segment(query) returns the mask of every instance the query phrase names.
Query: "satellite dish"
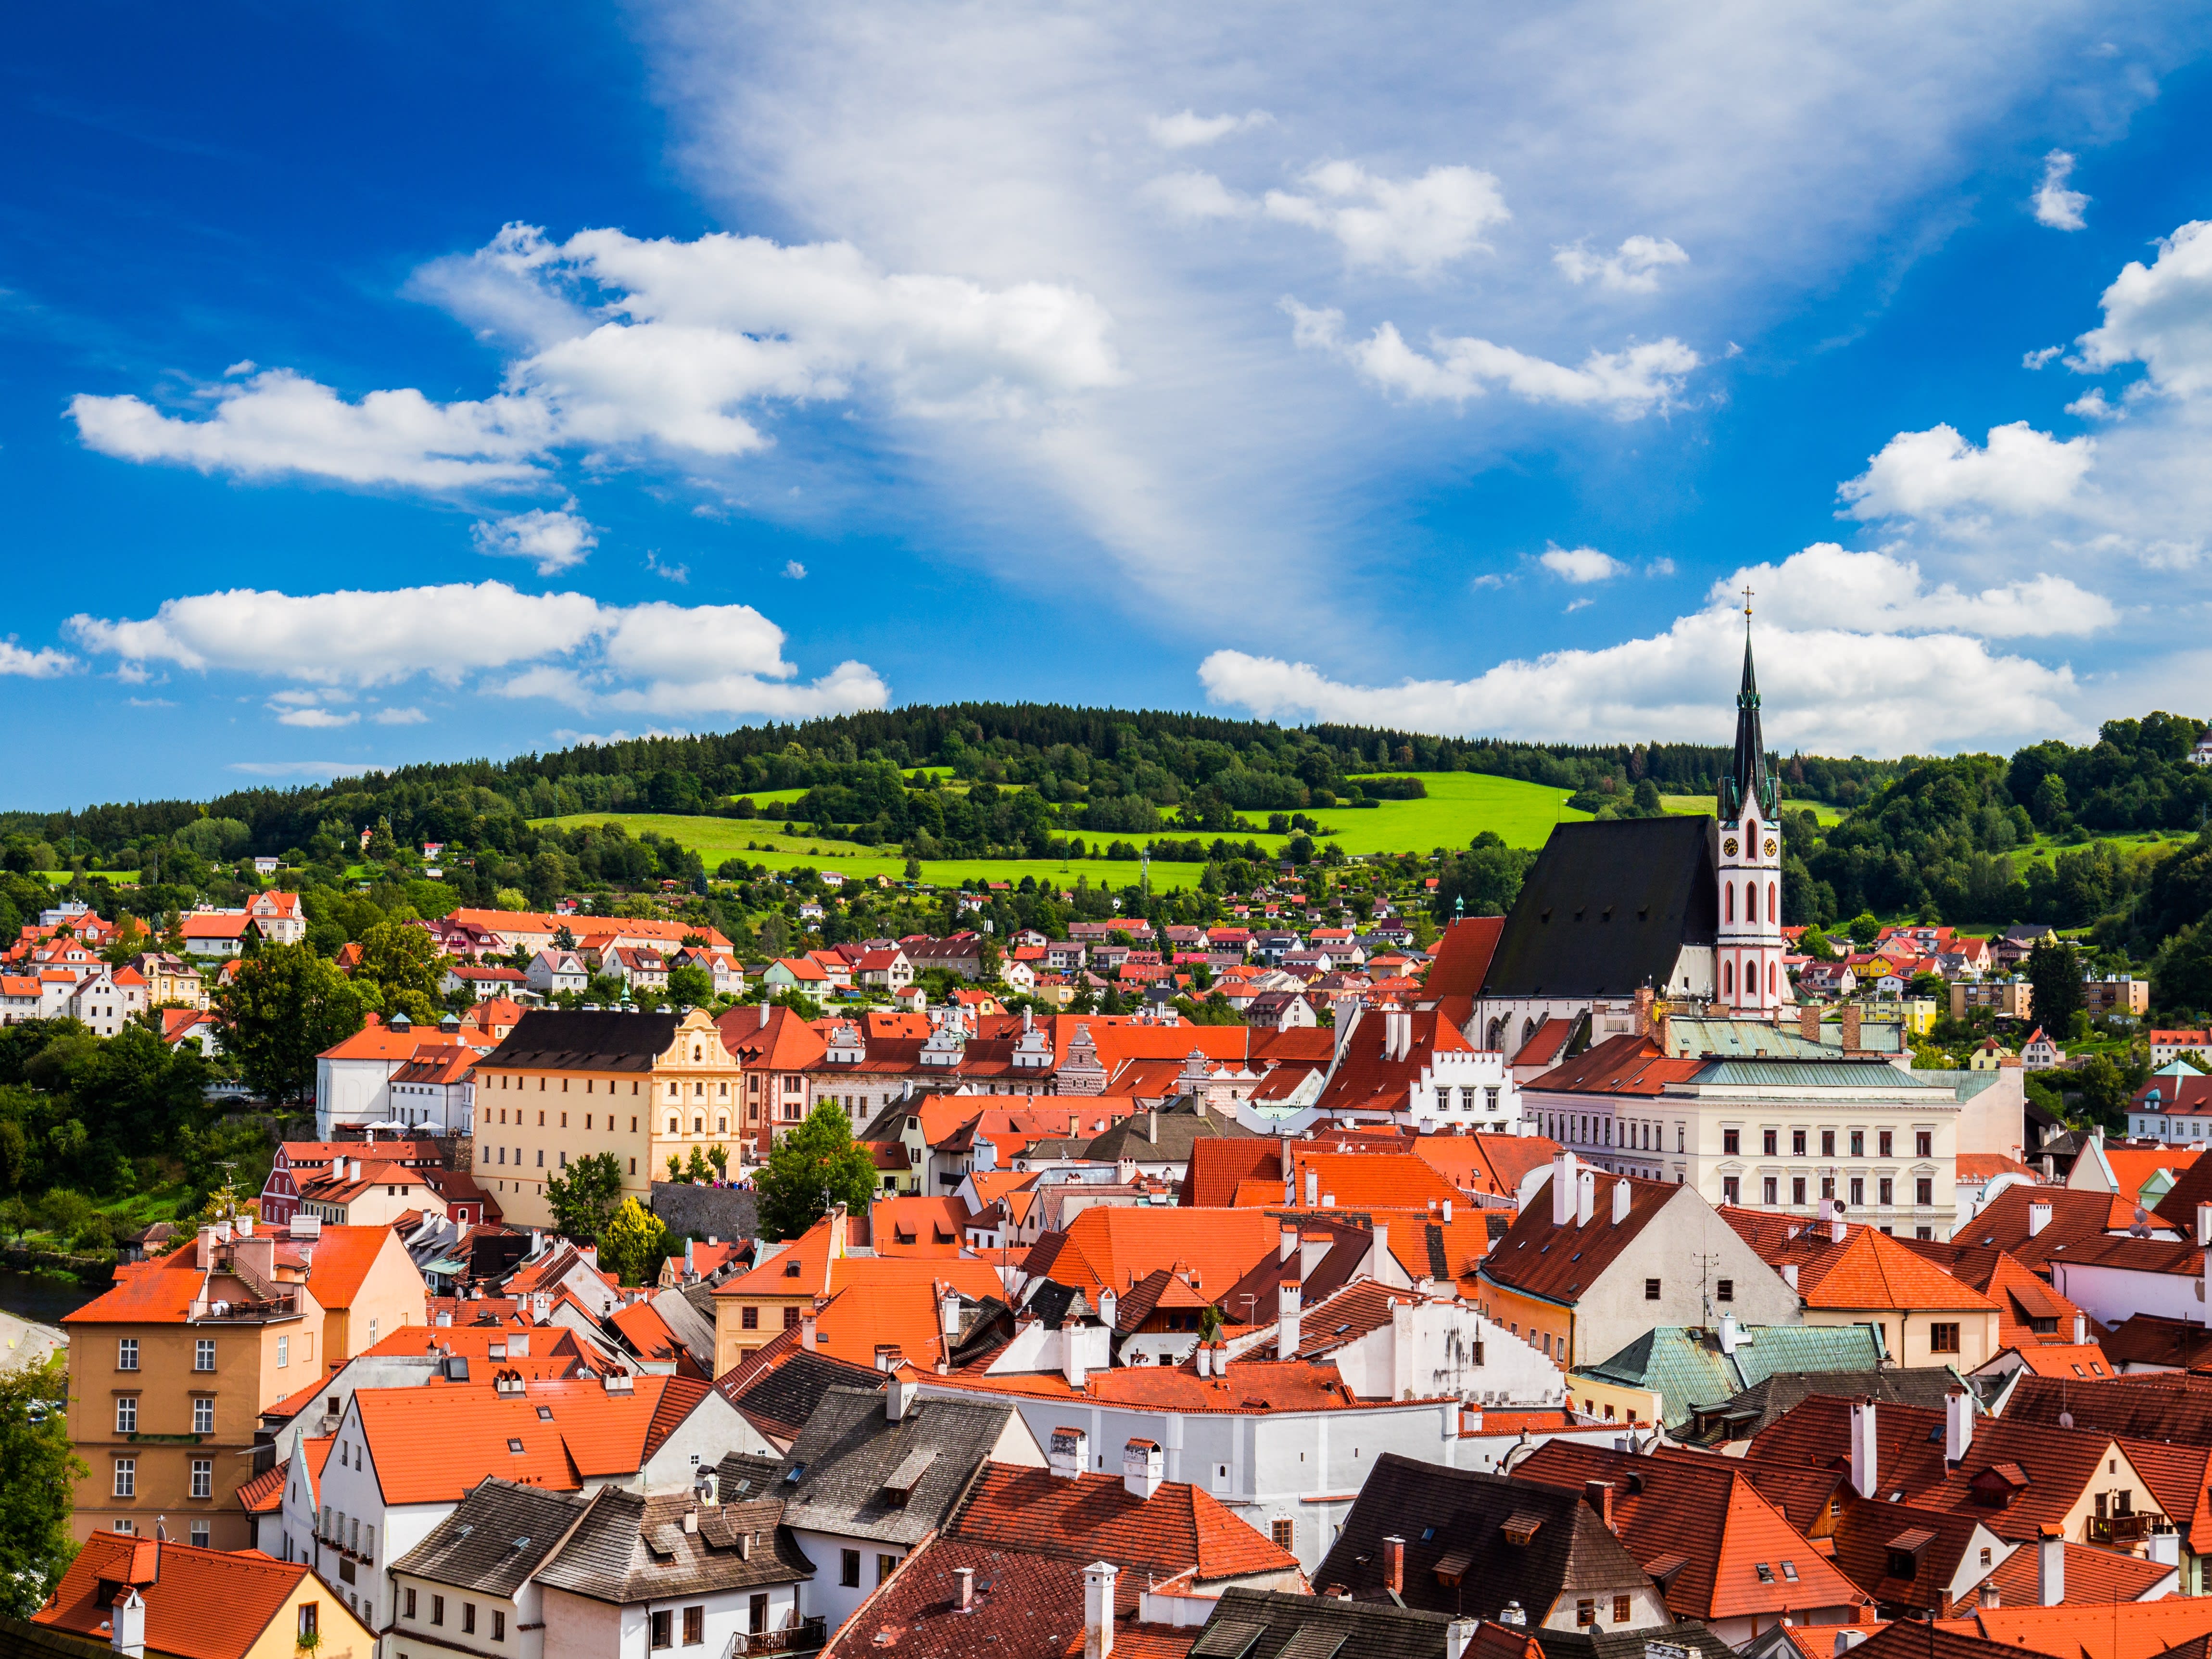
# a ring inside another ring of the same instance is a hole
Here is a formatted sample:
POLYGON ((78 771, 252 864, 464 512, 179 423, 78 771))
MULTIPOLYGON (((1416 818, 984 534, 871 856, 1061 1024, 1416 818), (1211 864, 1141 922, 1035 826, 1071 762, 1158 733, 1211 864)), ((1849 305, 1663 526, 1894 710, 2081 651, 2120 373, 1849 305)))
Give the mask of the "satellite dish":
POLYGON ((2057 1419, 2057 1425, 2063 1429, 2070 1430, 2075 1426, 2074 1416, 2069 1411, 2062 1411, 2057 1419))

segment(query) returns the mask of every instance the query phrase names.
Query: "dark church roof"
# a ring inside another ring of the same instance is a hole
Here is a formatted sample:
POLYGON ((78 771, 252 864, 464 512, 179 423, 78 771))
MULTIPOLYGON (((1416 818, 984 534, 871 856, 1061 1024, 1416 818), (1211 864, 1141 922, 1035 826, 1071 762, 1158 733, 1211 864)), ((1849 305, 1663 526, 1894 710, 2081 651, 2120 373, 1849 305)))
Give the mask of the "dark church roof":
POLYGON ((1482 990, 1485 997, 1627 995, 1647 982, 1664 994, 1684 945, 1712 945, 1717 933, 1717 877, 1710 842, 1711 821, 1702 816, 1605 820, 1556 826, 1529 873, 1498 942, 1482 990))
POLYGON ((478 1063, 483 1068, 523 1067, 577 1071, 649 1071, 674 1042, 681 1017, 671 1012, 532 1010, 524 1013, 498 1048, 478 1063))
POLYGON ((1738 720, 1729 774, 1721 781, 1718 802, 1723 823, 1735 823, 1741 821, 1747 805, 1771 820, 1775 817, 1777 792, 1774 778, 1767 767, 1759 714, 1760 700, 1756 686, 1747 609, 1747 633, 1742 678, 1737 702, 1738 720))

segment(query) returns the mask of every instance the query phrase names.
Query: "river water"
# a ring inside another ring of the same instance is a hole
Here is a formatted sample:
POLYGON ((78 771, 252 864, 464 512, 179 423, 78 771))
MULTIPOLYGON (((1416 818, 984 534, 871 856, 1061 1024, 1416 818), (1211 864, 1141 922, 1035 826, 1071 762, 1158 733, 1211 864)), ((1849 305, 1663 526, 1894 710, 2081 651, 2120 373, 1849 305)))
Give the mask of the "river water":
POLYGON ((85 1287, 70 1279, 0 1269, 0 1309, 26 1319, 49 1325, 58 1324, 62 1316, 86 1304, 100 1293, 104 1287, 85 1287))

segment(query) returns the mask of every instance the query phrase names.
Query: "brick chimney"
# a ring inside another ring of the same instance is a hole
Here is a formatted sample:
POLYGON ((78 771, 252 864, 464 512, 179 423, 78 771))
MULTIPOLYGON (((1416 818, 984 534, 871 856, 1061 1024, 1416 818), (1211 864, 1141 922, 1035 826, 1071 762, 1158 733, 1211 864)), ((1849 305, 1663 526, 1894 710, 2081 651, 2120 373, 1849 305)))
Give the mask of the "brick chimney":
POLYGON ((1585 1498, 1610 1532, 1615 1528, 1613 1510, 1614 1486, 1611 1481, 1592 1480, 1585 1482, 1585 1498))
POLYGON ((1405 1539, 1395 1534, 1384 1537, 1382 1543, 1383 1577, 1385 1587, 1394 1594, 1402 1595, 1405 1585, 1405 1539))
POLYGON ((1798 1024, 1800 1036, 1808 1042, 1819 1042, 1820 1034, 1820 1010, 1817 1005, 1808 1004, 1798 1010, 1798 1024))
POLYGON ((1842 1047, 1846 1052, 1860 1050, 1862 1045, 1862 1012, 1858 1004, 1848 1003, 1844 1006, 1841 1015, 1841 1030, 1842 1047))

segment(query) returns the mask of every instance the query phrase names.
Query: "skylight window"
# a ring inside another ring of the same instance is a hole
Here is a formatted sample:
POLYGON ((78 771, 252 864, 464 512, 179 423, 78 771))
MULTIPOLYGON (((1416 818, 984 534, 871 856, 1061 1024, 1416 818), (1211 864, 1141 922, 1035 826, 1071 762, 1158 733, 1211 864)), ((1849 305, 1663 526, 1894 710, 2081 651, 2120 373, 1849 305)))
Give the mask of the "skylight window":
POLYGON ((1793 1560, 1786 1559, 1779 1562, 1784 1579, 1792 1583, 1799 1582, 1799 1574, 1793 1560))
POLYGON ((519 1454, 524 1452, 524 1443, 519 1438, 510 1437, 507 1443, 510 1452, 519 1454))
POLYGON ((1764 1584, 1770 1584, 1775 1582, 1775 1575, 1772 1568, 1768 1563, 1761 1562, 1755 1564, 1755 1570, 1759 1582, 1764 1584))

